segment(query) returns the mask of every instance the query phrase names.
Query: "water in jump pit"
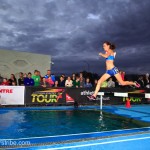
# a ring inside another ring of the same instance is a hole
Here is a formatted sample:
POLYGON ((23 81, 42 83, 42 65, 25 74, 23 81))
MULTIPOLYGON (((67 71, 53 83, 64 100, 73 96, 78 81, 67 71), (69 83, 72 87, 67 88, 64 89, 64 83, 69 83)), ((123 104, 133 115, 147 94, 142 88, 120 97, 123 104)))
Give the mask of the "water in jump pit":
POLYGON ((3 139, 25 138, 34 137, 51 136, 58 135, 75 134, 82 133, 97 132, 114 130, 123 129, 137 128, 146 126, 144 122, 139 121, 135 121, 135 120, 122 117, 108 113, 104 112, 100 114, 100 111, 92 110, 64 110, 60 111, 48 110, 10 110, 6 111, 2 112, 4 113, 0 113, 0 138, 3 139))

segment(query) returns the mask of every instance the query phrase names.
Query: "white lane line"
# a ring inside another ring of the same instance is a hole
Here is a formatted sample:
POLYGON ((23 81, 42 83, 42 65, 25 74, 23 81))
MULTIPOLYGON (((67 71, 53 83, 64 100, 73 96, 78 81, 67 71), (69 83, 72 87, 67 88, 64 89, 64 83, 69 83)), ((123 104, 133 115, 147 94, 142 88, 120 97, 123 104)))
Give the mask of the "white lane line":
POLYGON ((134 141, 139 140, 150 139, 150 135, 149 137, 137 138, 131 139, 119 140, 115 141, 111 141, 99 143, 95 143, 82 145, 70 146, 62 147, 52 148, 48 148, 46 149, 55 150, 66 149, 77 148, 84 147, 93 146, 107 144, 118 143, 123 142, 134 141))

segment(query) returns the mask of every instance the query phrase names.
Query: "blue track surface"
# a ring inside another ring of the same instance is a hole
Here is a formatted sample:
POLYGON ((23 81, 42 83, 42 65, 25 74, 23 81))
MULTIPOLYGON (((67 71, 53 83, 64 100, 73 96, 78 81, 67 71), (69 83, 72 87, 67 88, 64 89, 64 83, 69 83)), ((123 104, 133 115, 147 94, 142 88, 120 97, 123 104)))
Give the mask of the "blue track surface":
POLYGON ((126 108, 125 106, 107 106, 103 107, 103 110, 109 112, 120 115, 125 116, 129 118, 133 118, 137 120, 145 121, 146 122, 150 122, 150 105, 143 105, 139 106, 135 105, 130 108, 126 108))
POLYGON ((126 136, 111 138, 97 140, 93 140, 82 142, 78 142, 67 144, 58 144, 50 146, 42 146, 34 147, 30 148, 30 150, 41 149, 47 149, 58 150, 62 149, 69 150, 99 150, 112 150, 110 149, 117 150, 149 150, 150 148, 150 143, 149 145, 150 137, 150 132, 149 134, 145 134, 130 136, 126 136))

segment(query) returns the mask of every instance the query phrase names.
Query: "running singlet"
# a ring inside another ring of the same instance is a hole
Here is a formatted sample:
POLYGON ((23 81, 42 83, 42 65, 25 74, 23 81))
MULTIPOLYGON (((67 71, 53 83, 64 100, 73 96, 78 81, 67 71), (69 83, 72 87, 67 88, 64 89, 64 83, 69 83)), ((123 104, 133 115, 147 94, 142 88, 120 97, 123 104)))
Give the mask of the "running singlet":
POLYGON ((106 60, 114 60, 115 58, 116 57, 111 55, 107 57, 106 60))
MULTIPOLYGON (((105 70, 107 71, 105 72, 111 76, 113 76, 118 73, 119 73, 119 71, 117 67, 115 67, 109 70, 105 70)), ((108 60, 114 60, 115 58, 116 53, 113 54, 115 55, 111 55, 106 58, 106 62, 108 60)))

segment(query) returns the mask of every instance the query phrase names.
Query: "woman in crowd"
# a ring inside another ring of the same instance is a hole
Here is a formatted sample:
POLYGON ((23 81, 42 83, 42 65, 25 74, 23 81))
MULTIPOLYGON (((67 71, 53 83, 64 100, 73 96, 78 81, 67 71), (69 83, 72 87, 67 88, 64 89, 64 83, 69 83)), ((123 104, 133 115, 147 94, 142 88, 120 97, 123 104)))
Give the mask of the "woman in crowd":
POLYGON ((106 53, 100 53, 98 54, 106 59, 106 73, 102 75, 102 76, 98 81, 95 91, 93 95, 87 97, 91 100, 96 100, 96 97, 100 89, 102 83, 112 76, 116 76, 115 77, 121 85, 125 86, 126 85, 133 85, 137 87, 141 87, 140 86, 137 82, 123 81, 121 76, 119 72, 117 67, 115 67, 114 62, 115 56, 116 54, 115 49, 115 45, 114 45, 109 42, 104 42, 103 44, 103 48, 105 52, 106 53))
POLYGON ((17 85, 17 81, 15 75, 13 74, 11 74, 10 79, 7 81, 9 81, 9 85, 17 85))
POLYGON ((72 81, 70 76, 68 76, 67 80, 65 82, 65 87, 72 87, 73 85, 73 81, 72 81))
POLYGON ((58 80, 55 80, 55 84, 54 87, 58 87, 59 85, 59 84, 58 80))

